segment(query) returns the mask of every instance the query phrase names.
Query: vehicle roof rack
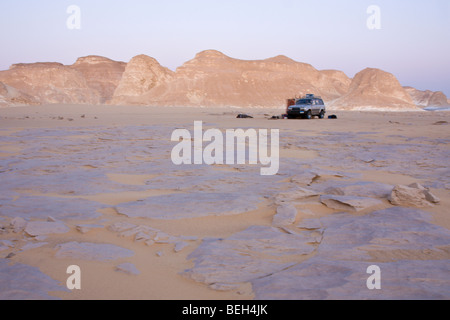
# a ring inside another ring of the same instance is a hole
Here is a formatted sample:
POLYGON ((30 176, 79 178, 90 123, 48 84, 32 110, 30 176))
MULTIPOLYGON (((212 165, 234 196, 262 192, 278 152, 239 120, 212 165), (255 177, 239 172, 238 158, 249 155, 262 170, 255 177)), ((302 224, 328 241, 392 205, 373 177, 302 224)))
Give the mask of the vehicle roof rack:
POLYGON ((317 96, 313 94, 306 94, 305 96, 300 99, 312 99, 310 98, 322 99, 322 98, 321 96, 317 96))

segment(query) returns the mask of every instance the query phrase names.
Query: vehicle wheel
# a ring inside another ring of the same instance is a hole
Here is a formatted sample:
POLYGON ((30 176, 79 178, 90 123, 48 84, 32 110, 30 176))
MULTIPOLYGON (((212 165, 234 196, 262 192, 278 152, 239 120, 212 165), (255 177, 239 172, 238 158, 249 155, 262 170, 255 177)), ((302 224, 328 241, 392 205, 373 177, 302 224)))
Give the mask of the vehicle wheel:
POLYGON ((305 118, 308 119, 312 119, 312 116, 311 111, 308 111, 306 114, 305 118))
POLYGON ((319 115, 319 119, 323 119, 325 114, 323 110, 322 110, 319 115))

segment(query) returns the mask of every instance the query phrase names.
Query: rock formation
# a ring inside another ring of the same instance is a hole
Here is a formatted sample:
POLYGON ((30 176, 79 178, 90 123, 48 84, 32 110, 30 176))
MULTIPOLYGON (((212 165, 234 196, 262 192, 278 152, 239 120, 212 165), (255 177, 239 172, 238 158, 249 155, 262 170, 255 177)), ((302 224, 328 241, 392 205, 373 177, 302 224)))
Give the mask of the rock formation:
POLYGON ((351 79, 341 71, 333 70, 318 70, 308 64, 295 61, 283 55, 263 60, 244 60, 234 59, 216 50, 207 50, 197 54, 192 60, 186 62, 174 72, 160 65, 157 60, 145 55, 138 55, 126 63, 98 56, 88 56, 80 58, 72 65, 65 65, 58 63, 36 63, 12 65, 9 70, 0 71, 0 106, 27 104, 105 104, 128 105, 179 106, 241 106, 283 107, 287 98, 313 93, 322 97, 330 108, 339 109, 355 109, 420 110, 415 106, 439 106, 447 104, 447 99, 443 93, 427 91, 423 92, 409 87, 403 88, 392 74, 376 69, 365 69, 351 79))
POLYGON ((0 289, 0 300, 55 300, 56 298, 50 295, 50 292, 70 292, 67 288, 58 281, 55 280, 42 272, 38 268, 19 263, 12 264, 8 259, 0 259, 0 289))
POLYGON ((30 236, 34 237, 43 235, 54 234, 66 233, 70 230, 64 223, 60 222, 38 221, 33 221, 28 223, 27 224, 25 230, 26 233, 30 236))
MULTIPOLYGON (((155 88, 169 81, 173 78, 173 72, 170 70, 161 66, 156 59, 145 55, 140 55, 131 59, 131 60, 127 65, 124 73, 114 93, 113 97, 112 104, 146 104, 151 101, 153 97, 148 97, 149 93, 155 88)), ((164 92, 159 91, 160 95, 164 92)))
MULTIPOLYGON (((450 240, 448 229, 431 224, 431 214, 417 209, 394 207, 359 216, 346 213, 338 213, 308 222, 308 226, 323 228, 322 235, 315 251, 315 255, 309 259, 281 271, 277 271, 250 280, 257 300, 289 300, 328 299, 394 300, 405 299, 419 300, 434 299, 447 299, 450 295, 448 288, 448 259, 419 259, 418 252, 427 252, 427 255, 437 254, 442 251, 440 247, 450 240), (377 252, 392 254, 393 259, 385 262, 377 261, 376 265, 382 270, 382 290, 367 290, 365 272, 374 260, 373 255, 377 252)), ((240 266, 232 260, 223 259, 221 266, 212 266, 212 261, 199 265, 211 256, 208 252, 215 249, 215 257, 228 254, 224 247, 213 247, 214 242, 207 247, 203 245, 190 254, 194 259, 195 267, 188 271, 191 278, 197 281, 207 282, 215 276, 222 274, 233 274, 236 270, 245 269, 241 272, 258 271, 245 261, 240 266), (207 269, 207 265, 214 268, 207 269)), ((298 241, 297 245, 302 248, 305 242, 298 241)), ((236 245, 233 249, 240 250, 236 245)))
MULTIPOLYGON (((115 89, 118 85, 124 71, 126 63, 118 62, 105 58, 97 56, 86 56, 78 59, 73 65, 69 66, 58 63, 44 63, 16 64, 11 66, 9 70, 0 71, 0 79, 4 84, 16 89, 9 92, 14 92, 15 101, 22 101, 19 103, 28 104, 42 103, 50 104, 54 103, 73 104, 103 104, 111 99, 115 89)), ((0 96, 4 95, 0 92, 0 96)))
POLYGON ((0 71, 0 81, 19 90, 24 93, 33 97, 41 103, 87 104, 97 104, 101 101, 94 90, 89 87, 87 82, 82 73, 70 67, 57 63, 34 63, 30 64, 16 64, 11 66, 9 70, 4 71, 0 71))
POLYGON ((383 109, 390 110, 416 110, 418 109, 409 95, 403 87, 399 83, 395 76, 379 69, 367 68, 356 74, 352 81, 348 92, 338 99, 334 101, 331 105, 334 109, 358 109, 362 110, 366 109, 371 110, 383 109))
POLYGON ((17 89, 5 84, 2 82, 0 82, 0 107, 4 106, 17 105, 29 105, 38 104, 38 101, 33 97, 18 90, 17 89))
POLYGON ((350 196, 332 195, 322 195, 319 200, 328 207, 333 209, 347 211, 347 210, 352 211, 356 211, 356 212, 360 211, 377 206, 381 205, 382 203, 380 200, 367 197, 350 196))
POLYGON ((278 106, 283 105, 286 98, 311 92, 322 95, 326 99, 335 99, 347 91, 350 79, 341 72, 337 71, 319 71, 308 64, 300 63, 283 56, 279 56, 264 60, 245 61, 231 58, 218 51, 209 50, 198 53, 195 58, 185 63, 173 73, 162 67, 153 59, 140 56, 136 57, 131 60, 122 80, 114 95, 113 103, 125 104, 136 103, 155 105, 221 106, 278 106), (141 80, 146 71, 148 75, 147 81, 141 80))
POLYGON ((450 105, 445 94, 440 91, 434 92, 429 90, 423 91, 410 87, 404 87, 413 100, 415 104, 421 107, 439 106, 443 106, 450 105))
POLYGON ((337 98, 343 95, 348 92, 350 85, 352 81, 344 72, 336 70, 322 70, 321 73, 327 77, 327 81, 333 85, 324 85, 322 90, 326 90, 330 91, 330 97, 337 98))
POLYGON ((388 199, 394 205, 399 206, 424 207, 429 207, 435 204, 440 202, 440 199, 430 192, 429 190, 417 183, 415 183, 408 186, 398 185, 393 189, 391 194, 388 199))
POLYGON ((81 73, 84 77, 89 88, 95 91, 99 97, 99 102, 103 104, 109 101, 112 97, 116 88, 121 80, 127 64, 123 62, 114 61, 110 59, 98 56, 86 56, 78 59, 71 67, 81 73))
POLYGON ((113 260, 130 257, 134 255, 134 251, 114 245, 110 244, 83 242, 85 243, 73 242, 66 242, 68 243, 59 244, 54 248, 58 250, 55 255, 58 258, 65 258, 74 259, 89 260, 104 261, 113 260))

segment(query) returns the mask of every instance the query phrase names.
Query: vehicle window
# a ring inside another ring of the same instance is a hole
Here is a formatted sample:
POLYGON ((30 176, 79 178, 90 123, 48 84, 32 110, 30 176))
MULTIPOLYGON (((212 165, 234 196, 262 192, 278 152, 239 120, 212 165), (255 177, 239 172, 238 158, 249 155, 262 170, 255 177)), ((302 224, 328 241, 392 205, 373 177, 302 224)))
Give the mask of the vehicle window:
POLYGON ((323 100, 319 100, 320 105, 324 105, 324 104, 323 100))
POLYGON ((310 99, 301 99, 297 101, 296 104, 297 105, 312 104, 312 100, 310 99))

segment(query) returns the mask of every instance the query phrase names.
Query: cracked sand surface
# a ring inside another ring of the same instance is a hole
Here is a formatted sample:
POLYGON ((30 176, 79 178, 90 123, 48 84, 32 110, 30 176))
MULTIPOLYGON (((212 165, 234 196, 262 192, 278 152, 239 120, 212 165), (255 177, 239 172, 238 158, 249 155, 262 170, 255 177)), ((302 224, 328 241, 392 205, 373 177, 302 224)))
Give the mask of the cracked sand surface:
POLYGON ((27 108, 5 109, 9 120, 1 119, 0 146, 0 281, 9 281, 2 291, 2 299, 28 297, 73 299, 100 298, 175 299, 179 298, 256 299, 449 299, 450 221, 450 172, 448 166, 450 135, 446 127, 432 125, 449 114, 430 113, 392 114, 345 112, 336 120, 289 121, 285 120, 269 121, 262 115, 269 111, 253 109, 254 119, 238 119, 222 110, 190 109, 186 116, 173 116, 174 109, 136 108, 127 116, 119 108, 60 106, 74 121, 64 123, 53 119, 62 111, 54 106, 45 106, 39 109, 27 108), (171 132, 178 127, 192 128, 193 120, 205 121, 205 127, 230 128, 280 128, 280 170, 277 176, 259 176, 259 166, 236 165, 232 166, 175 166, 170 162, 171 132), (419 209, 411 202, 396 206, 389 202, 391 191, 396 185, 408 185, 416 181, 430 190, 441 201, 419 209), (83 271, 84 287, 79 293, 65 289, 66 267, 78 263, 83 271), (375 293, 365 289, 366 267, 372 263, 381 266, 383 291, 375 293), (284 215, 274 219, 280 206, 292 206, 284 215), (23 116, 37 112, 33 119, 23 116), (37 279, 31 287, 29 279, 37 279), (60 249, 69 248, 63 255, 60 249))

